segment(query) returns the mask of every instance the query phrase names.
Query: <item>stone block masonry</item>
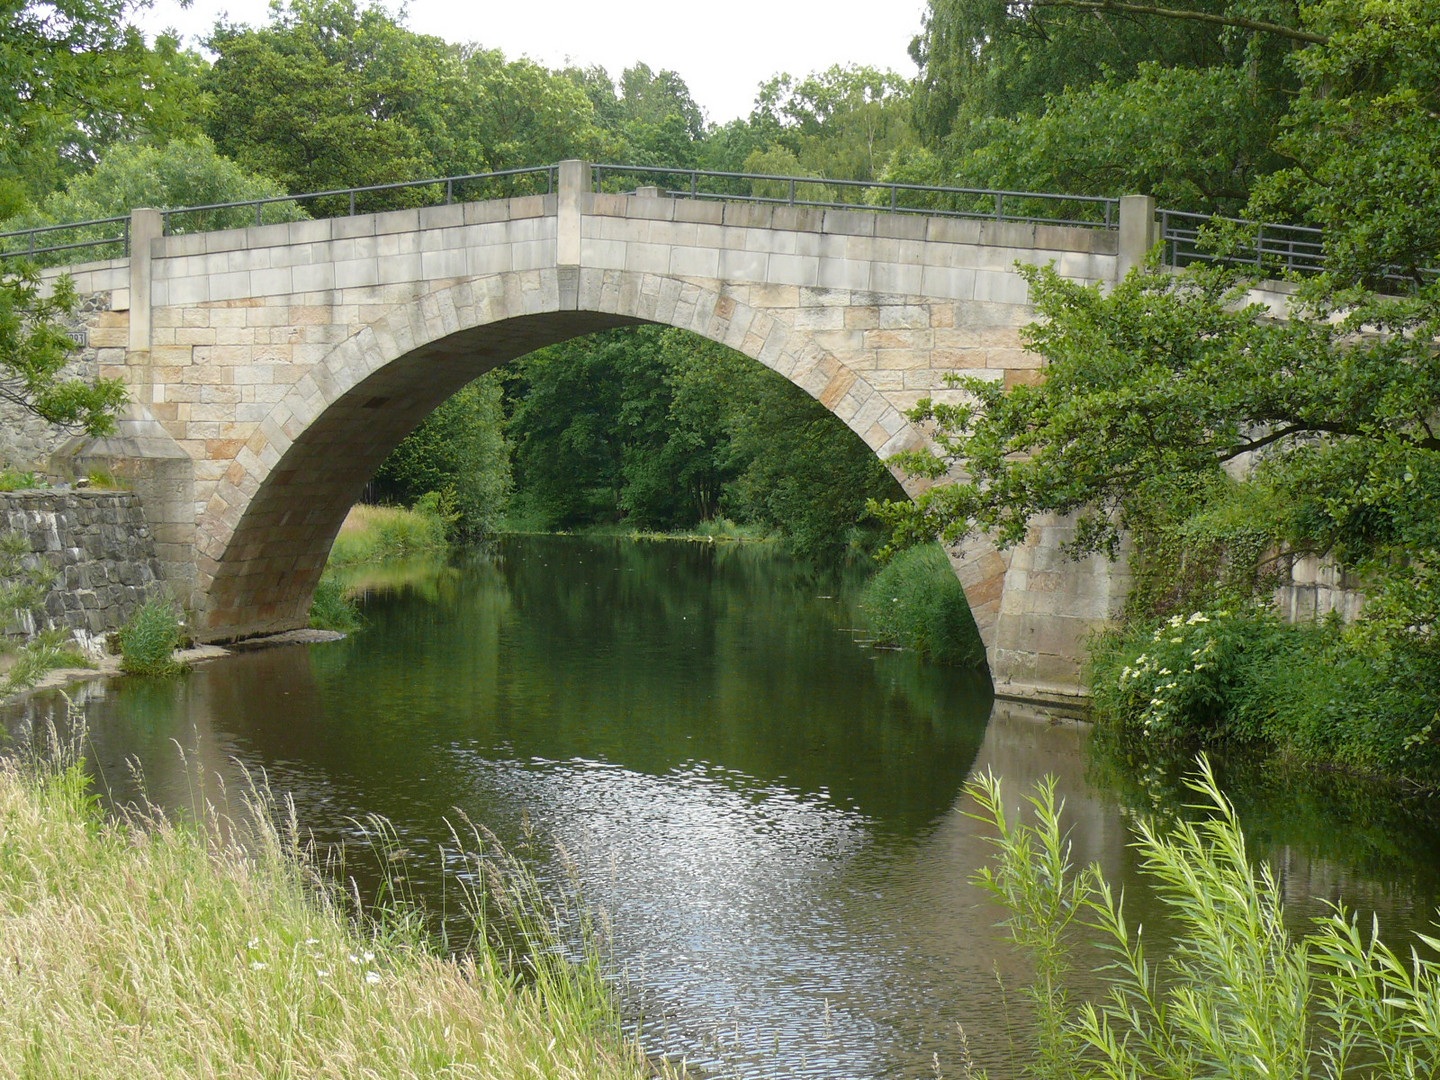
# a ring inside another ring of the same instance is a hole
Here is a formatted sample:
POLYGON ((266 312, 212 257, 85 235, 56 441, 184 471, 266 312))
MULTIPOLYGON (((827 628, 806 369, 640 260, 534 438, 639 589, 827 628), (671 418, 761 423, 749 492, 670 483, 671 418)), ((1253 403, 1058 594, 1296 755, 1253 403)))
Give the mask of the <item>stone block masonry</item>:
POLYGON ((0 493, 0 531, 24 535, 30 551, 21 558, 26 568, 42 567, 55 575, 39 613, 22 625, 10 624, 8 631, 32 632, 64 628, 87 648, 95 638, 121 627, 147 600, 170 595, 155 553, 155 543, 138 497, 130 492, 66 491, 34 490, 0 493))

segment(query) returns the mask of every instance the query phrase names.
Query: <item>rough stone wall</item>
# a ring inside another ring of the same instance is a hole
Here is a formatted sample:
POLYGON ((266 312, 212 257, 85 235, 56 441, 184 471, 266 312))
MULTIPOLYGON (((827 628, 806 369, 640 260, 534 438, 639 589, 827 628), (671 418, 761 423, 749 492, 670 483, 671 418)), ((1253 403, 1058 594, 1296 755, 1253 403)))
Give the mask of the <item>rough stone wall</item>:
POLYGON ((72 631, 81 644, 123 625, 147 599, 167 596, 151 533, 137 496, 128 492, 110 492, 33 490, 18 492, 0 492, 0 528, 25 536, 31 552, 21 558, 26 568, 47 567, 55 576, 38 617, 5 628, 12 634, 59 628, 72 631))
MULTIPOLYGON (((51 455, 75 436, 74 432, 55 426, 13 403, 0 400, 0 467, 44 473, 51 455)), ((62 371, 62 379, 78 378, 93 382, 99 375, 99 359, 96 344, 91 342, 97 328, 118 317, 123 320, 126 316, 111 312, 112 295, 109 291, 82 294, 74 314, 64 323, 81 347, 62 371)))

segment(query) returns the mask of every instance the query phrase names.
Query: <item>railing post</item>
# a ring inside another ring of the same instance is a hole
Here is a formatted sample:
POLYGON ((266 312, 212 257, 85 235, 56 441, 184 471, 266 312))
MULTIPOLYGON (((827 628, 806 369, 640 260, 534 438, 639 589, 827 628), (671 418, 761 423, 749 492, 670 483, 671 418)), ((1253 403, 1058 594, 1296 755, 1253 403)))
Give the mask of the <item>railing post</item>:
POLYGON ((151 347, 151 319, 152 241, 161 238, 164 232, 164 221, 160 210, 146 208, 132 209, 129 228, 131 243, 129 274, 130 301, 129 330, 129 353, 144 353, 146 363, 151 347))
POLYGON ((556 246, 555 253, 559 307, 563 310, 574 310, 578 308, 579 285, 582 243, 582 218, 586 202, 594 197, 590 190, 592 171, 590 164, 582 160, 571 159, 560 162, 558 170, 558 191, 556 197, 556 246))
POLYGON ((997 192, 995 195, 995 220, 1003 220, 1003 203, 1004 197, 1003 193, 997 192))
POLYGON ((1120 198, 1118 247, 1117 254, 1116 282, 1122 280, 1134 267, 1143 265, 1157 238, 1155 198, 1149 196, 1133 195, 1120 198))

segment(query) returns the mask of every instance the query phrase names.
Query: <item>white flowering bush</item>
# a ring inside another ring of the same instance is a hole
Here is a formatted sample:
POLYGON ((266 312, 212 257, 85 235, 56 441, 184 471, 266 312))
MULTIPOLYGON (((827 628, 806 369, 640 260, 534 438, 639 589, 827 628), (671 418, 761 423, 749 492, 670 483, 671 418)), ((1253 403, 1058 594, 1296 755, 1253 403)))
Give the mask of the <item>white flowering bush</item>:
POLYGON ((1135 628, 1100 644, 1092 670, 1092 690, 1098 712, 1148 737, 1169 738, 1191 735, 1249 737, 1258 734, 1248 688, 1250 671, 1256 664, 1269 662, 1283 645, 1284 627, 1270 609, 1257 605, 1235 605, 1172 615, 1157 626, 1135 628))

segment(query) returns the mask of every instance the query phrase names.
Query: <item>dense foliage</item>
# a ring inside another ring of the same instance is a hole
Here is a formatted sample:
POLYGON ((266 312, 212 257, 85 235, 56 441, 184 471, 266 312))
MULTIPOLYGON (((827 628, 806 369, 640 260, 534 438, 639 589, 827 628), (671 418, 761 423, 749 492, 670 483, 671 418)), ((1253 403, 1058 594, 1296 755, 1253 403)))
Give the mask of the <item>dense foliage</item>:
POLYGON ((804 558, 832 555, 847 544, 869 498, 897 492, 893 480, 869 449, 804 392, 740 353, 679 330, 647 327, 609 332, 537 351, 507 368, 508 432, 515 446, 516 518, 538 528, 573 527, 621 519, 642 530, 685 529, 722 515, 781 533, 804 558))
POLYGON ((867 581, 859 601, 867 630, 881 643, 914 651, 926 659, 946 665, 983 668, 986 659, 984 647, 962 586, 943 550, 936 544, 911 547, 888 561, 867 581))
POLYGON ((105 378, 89 380, 67 375, 65 369, 77 345, 65 326, 77 302, 71 279, 62 276, 47 293, 32 267, 0 267, 0 398, 56 424, 83 430, 91 434, 103 434, 113 429, 113 416, 128 398, 121 380, 105 378))
MULTIPOLYGON (((931 65, 920 111, 931 123, 930 161, 964 170, 990 158, 1044 175, 1041 160, 1077 164, 1113 195, 1139 183, 1182 206, 1225 208, 1324 227, 1328 272, 1299 284, 1285 319, 1246 299, 1247 282, 1228 272, 1197 267, 1177 276, 1150 266, 1108 292, 1074 285, 1047 268, 1025 269, 1041 321, 1029 329, 1029 345, 1047 360, 1045 382, 1011 390, 969 379, 963 405, 922 404, 914 416, 938 426, 937 452, 911 455, 907 467, 936 478, 958 466, 969 478, 888 510, 899 542, 984 528, 1011 545, 1038 514, 1074 514, 1078 526, 1072 554, 1117 554, 1127 541, 1136 578, 1128 627, 1102 649, 1093 687, 1106 715, 1149 735, 1268 740, 1301 754, 1421 777, 1440 778, 1440 747, 1432 722, 1440 705, 1440 647, 1431 630, 1440 618, 1440 444, 1433 423, 1440 410, 1440 287, 1431 268, 1440 257, 1437 221, 1436 4, 1422 0, 1326 2, 1268 15, 1225 5, 1184 7, 1174 19, 1136 13, 1134 5, 1043 0, 994 10, 936 0, 921 51, 931 65), (1345 629, 1289 629, 1258 609, 1297 555, 1318 555, 1346 566, 1369 595, 1359 622, 1345 629), (1157 48, 1180 30, 1210 51, 1165 69, 1160 52, 1086 76, 1068 47, 1118 23, 1155 28, 1157 48), (1046 98, 991 99, 990 115, 961 123, 980 99, 953 96, 954 87, 982 90, 989 75, 1036 68, 1047 55, 1059 66, 1046 98), (948 54, 945 33, 977 34, 992 34, 963 59, 948 54), (1146 181, 1170 159, 1181 167, 1165 180, 1146 181), (1064 150, 1102 134, 1091 150, 1064 150)), ((1220 254, 1246 230, 1216 226, 1207 242, 1220 254)))
POLYGON ((452 531, 468 539, 493 535, 506 513, 512 484, 509 444, 502 430, 503 420, 500 382, 493 376, 486 376, 468 385, 438 408, 388 456, 374 478, 367 497, 381 502, 409 506, 431 493, 442 496, 454 517, 452 531))

